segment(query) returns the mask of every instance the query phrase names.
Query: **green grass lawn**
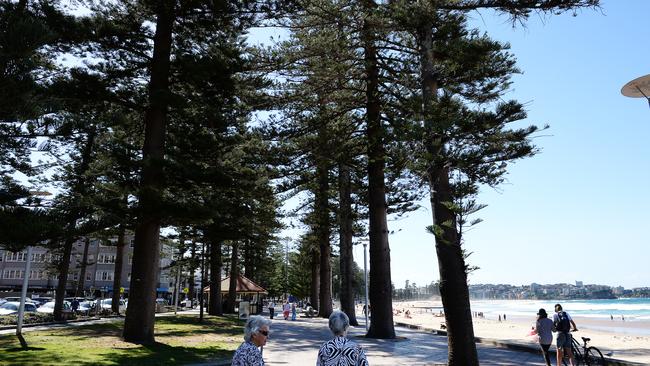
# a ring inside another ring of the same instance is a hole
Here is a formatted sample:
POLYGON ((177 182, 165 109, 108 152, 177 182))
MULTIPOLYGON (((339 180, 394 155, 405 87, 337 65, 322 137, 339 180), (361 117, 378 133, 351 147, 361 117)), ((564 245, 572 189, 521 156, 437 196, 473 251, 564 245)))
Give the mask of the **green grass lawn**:
POLYGON ((16 335, 0 335, 0 365, 140 365, 179 365, 204 362, 216 359, 228 359, 243 340, 243 322, 234 317, 205 317, 204 322, 200 324, 197 316, 178 316, 174 317, 164 317, 156 318, 155 335, 157 342, 153 345, 138 345, 125 342, 120 338, 123 322, 117 321, 112 323, 89 325, 44 331, 24 332, 23 334, 29 348, 23 349, 16 335))

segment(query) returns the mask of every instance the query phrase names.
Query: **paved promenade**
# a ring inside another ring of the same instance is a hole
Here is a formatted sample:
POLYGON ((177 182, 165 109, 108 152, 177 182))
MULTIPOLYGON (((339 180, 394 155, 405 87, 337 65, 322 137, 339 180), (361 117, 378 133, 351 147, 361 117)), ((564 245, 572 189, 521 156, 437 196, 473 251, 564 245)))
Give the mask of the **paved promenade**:
MULTIPOLYGON (((362 338, 365 331, 364 325, 351 329, 349 336, 365 348, 370 365, 408 365, 412 366, 431 365, 445 365, 447 360, 447 340, 446 336, 435 335, 428 332, 400 327, 396 327, 397 340, 379 340, 362 338)), ((286 321, 281 318, 275 318, 271 327, 271 335, 263 354, 267 365, 298 365, 303 366, 316 364, 316 357, 321 344, 332 337, 327 325, 327 320, 318 318, 299 318, 295 321, 286 321)), ((477 344, 478 352, 481 365, 520 365, 543 366, 544 362, 540 354, 501 348, 491 345, 477 344)))

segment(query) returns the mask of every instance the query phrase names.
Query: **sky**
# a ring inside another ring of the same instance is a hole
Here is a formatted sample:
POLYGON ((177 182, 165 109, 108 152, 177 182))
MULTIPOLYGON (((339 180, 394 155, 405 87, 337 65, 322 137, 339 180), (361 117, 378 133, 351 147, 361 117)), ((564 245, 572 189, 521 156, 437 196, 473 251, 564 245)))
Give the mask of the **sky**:
MULTIPOLYGON (((469 284, 504 283, 516 285, 582 282, 630 288, 650 286, 650 212, 650 111, 646 100, 623 97, 619 91, 628 81, 650 73, 650 30, 647 26, 650 4, 648 0, 605 0, 600 11, 582 10, 575 17, 570 14, 547 17, 533 16, 522 26, 513 27, 508 18, 486 12, 473 14, 473 24, 495 39, 509 43, 522 74, 514 77, 512 89, 504 98, 525 102, 529 117, 521 125, 551 125, 534 140, 542 153, 510 166, 506 183, 495 189, 484 186, 477 200, 489 206, 474 216, 485 220, 465 234, 465 249, 473 254, 468 258, 469 265, 481 267, 469 275, 469 284)), ((391 277, 396 287, 402 288, 406 280, 421 286, 439 279, 437 261, 433 239, 424 229, 432 223, 428 201, 423 203, 424 209, 398 221, 389 221, 391 256, 391 277)), ((353 252, 361 267, 363 253, 360 246, 353 252)))
MULTIPOLYGON (((650 12, 650 0, 602 0, 602 10, 582 10, 575 17, 570 14, 542 17, 534 15, 522 26, 513 27, 507 17, 488 12, 474 13, 472 23, 495 39, 509 43, 522 74, 514 77, 511 91, 504 97, 525 103, 529 118, 518 125, 549 124, 551 128, 541 133, 534 141, 541 150, 539 154, 510 166, 506 183, 495 189, 484 186, 477 201, 489 205, 474 216, 484 221, 465 234, 465 249, 473 254, 468 258, 469 265, 481 267, 469 275, 469 284, 490 283, 506 283, 515 285, 583 282, 587 284, 603 284, 628 288, 650 286, 650 240, 647 233, 650 222, 650 110, 646 101, 624 97, 620 93, 621 87, 630 80, 650 73, 650 29, 647 25, 647 16, 650 12)), ((406 280, 423 286, 439 278, 433 237, 424 230, 431 222, 429 203, 425 201, 422 209, 398 220, 390 218, 391 276, 396 287, 403 287, 406 280)), ((251 43, 267 43, 270 36, 282 35, 276 30, 267 28, 251 35, 251 43)), ((355 259, 363 269, 363 248, 358 244, 354 250, 355 259)), ((297 240, 298 231, 292 230, 280 234, 297 240)))

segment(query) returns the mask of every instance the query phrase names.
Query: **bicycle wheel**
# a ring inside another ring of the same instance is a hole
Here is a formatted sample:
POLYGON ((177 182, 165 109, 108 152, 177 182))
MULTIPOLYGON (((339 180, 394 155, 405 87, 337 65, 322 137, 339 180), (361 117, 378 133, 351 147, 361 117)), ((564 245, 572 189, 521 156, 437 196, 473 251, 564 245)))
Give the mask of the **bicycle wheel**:
POLYGON ((572 342, 572 347, 571 347, 573 355, 574 362, 574 366, 578 366, 582 364, 584 364, 584 358, 581 349, 582 349, 579 343, 573 337, 572 342))
MULTIPOLYGON (((578 348, 576 348, 575 344, 572 344, 571 351, 572 349, 573 357, 573 365, 576 366, 583 364, 582 360, 583 358, 578 348)), ((562 362, 564 366, 569 366, 571 365, 569 359, 568 353, 566 351, 563 355, 562 362)))
POLYGON ((600 350, 595 347, 589 347, 586 352, 585 359, 585 364, 588 366, 594 366, 605 365, 605 361, 603 356, 600 350))

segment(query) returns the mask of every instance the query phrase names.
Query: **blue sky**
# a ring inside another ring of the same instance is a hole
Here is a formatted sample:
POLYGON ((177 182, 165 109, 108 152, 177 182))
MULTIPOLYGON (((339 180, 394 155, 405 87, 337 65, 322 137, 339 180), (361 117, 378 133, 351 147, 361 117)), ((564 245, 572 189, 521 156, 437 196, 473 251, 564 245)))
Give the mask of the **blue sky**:
MULTIPOLYGON (((543 152, 509 167, 508 182, 497 190, 485 187, 478 200, 489 206, 475 215, 485 220, 465 235, 467 251, 473 252, 468 262, 481 268, 470 275, 470 283, 508 283, 512 284, 585 282, 629 287, 650 286, 650 242, 648 230, 650 223, 650 110, 645 100, 622 97, 619 90, 627 81, 650 73, 650 30, 647 26, 650 2, 646 0, 603 0, 601 11, 583 10, 574 17, 570 14, 550 17, 532 16, 523 28, 519 25, 513 28, 507 17, 484 12, 474 14, 474 23, 493 38, 509 42, 523 74, 516 76, 508 98, 526 103, 529 117, 524 124, 551 125, 535 141, 543 152)), ((433 239, 424 229, 431 223, 429 205, 425 202, 426 209, 389 224, 389 229, 397 232, 390 237, 393 281, 397 287, 403 287, 405 280, 423 285, 439 278, 433 239)), ((362 250, 358 247, 354 254, 361 265, 362 250)))

